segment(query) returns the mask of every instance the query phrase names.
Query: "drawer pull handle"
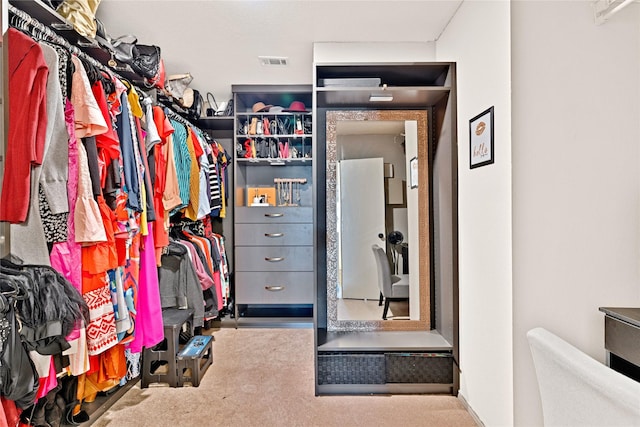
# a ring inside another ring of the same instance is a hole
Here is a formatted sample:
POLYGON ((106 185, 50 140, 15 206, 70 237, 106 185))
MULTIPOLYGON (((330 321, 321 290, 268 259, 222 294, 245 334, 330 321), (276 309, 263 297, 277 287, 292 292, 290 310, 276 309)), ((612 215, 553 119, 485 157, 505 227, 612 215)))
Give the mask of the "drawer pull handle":
POLYGON ((270 291, 281 291, 285 289, 285 286, 271 286, 267 285, 269 286, 265 286, 265 290, 270 291))
POLYGON ((279 262, 284 260, 286 258, 282 257, 265 257, 265 261, 274 262, 279 262))
POLYGON ((266 217, 273 218, 285 216, 284 215, 283 213, 268 213, 263 215, 266 217))
POLYGON ((265 237, 275 238, 278 237, 283 237, 284 235, 284 233, 264 233, 265 237))

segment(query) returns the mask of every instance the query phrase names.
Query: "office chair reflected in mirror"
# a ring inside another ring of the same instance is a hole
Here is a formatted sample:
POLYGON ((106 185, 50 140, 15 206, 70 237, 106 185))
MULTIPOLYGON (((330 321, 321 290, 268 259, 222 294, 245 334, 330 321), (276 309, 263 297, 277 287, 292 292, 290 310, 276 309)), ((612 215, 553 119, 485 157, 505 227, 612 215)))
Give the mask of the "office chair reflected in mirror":
POLYGON ((384 300, 384 307, 382 319, 387 321, 387 317, 390 301, 409 301, 409 275, 397 276, 392 275, 391 272, 388 259, 384 250, 377 245, 372 245, 372 249, 375 257, 378 276, 378 285, 380 290, 381 296, 384 300))

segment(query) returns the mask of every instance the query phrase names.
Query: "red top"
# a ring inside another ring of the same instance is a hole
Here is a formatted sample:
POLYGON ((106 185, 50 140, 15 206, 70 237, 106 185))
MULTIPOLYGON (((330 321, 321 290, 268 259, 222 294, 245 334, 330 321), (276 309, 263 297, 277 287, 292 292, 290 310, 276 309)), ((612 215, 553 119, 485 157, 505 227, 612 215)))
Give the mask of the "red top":
POLYGON ((8 28, 9 99, 9 120, 5 167, 0 198, 0 221, 7 221, 13 223, 20 223, 26 221, 30 197, 30 175, 32 166, 42 164, 47 120, 46 109, 46 86, 48 74, 48 68, 43 56, 41 47, 32 39, 14 28, 8 28))

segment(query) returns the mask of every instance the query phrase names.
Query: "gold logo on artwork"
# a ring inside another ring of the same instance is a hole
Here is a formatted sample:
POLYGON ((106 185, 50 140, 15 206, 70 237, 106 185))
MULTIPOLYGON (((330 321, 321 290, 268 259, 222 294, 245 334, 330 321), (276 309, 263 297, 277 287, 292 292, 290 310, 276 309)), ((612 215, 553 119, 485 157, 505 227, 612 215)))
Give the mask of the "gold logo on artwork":
POLYGON ((476 125, 475 133, 478 137, 479 136, 485 131, 486 127, 486 123, 482 121, 478 123, 477 127, 476 125))

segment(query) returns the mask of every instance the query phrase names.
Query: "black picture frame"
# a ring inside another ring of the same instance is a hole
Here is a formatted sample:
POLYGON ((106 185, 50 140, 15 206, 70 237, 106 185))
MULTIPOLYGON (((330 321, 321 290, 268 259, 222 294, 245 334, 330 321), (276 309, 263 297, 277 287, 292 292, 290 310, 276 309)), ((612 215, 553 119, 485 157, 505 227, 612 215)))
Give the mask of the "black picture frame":
POLYGON ((470 169, 476 168, 494 163, 494 106, 492 106, 469 120, 469 133, 470 137, 469 144, 470 169))

